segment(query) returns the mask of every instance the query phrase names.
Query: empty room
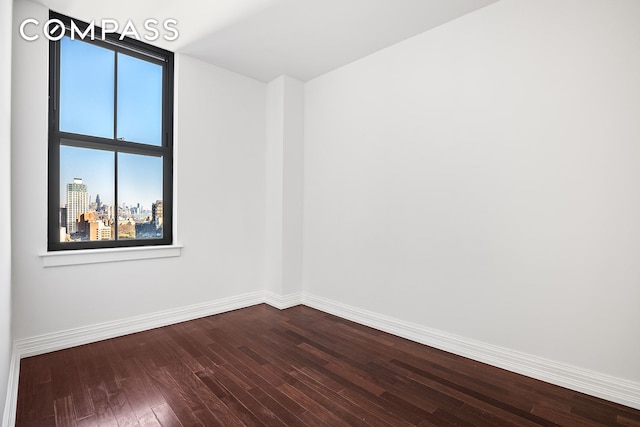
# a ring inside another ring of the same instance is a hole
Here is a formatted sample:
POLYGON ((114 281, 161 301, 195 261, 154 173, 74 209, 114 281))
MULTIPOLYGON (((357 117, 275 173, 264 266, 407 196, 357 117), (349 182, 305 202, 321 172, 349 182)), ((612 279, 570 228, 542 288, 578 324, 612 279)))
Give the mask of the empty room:
POLYGON ((4 0, 0 1, 0 411, 3 426, 640 426, 640 0, 142 0, 136 1, 4 0))

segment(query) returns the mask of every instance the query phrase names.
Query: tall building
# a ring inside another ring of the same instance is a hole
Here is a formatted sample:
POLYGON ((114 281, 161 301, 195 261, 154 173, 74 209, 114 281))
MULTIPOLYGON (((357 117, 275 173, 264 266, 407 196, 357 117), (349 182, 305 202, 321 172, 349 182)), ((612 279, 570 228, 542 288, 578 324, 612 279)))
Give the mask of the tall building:
POLYGON ((157 226, 162 226, 163 222, 163 200, 159 200, 155 202, 157 203, 152 204, 152 215, 153 221, 156 225, 157 226))
POLYGON ((72 234, 78 231, 78 221, 79 215, 87 212, 89 204, 89 195, 86 184, 83 184, 81 178, 74 178, 73 183, 68 183, 67 188, 66 195, 67 233, 72 234))

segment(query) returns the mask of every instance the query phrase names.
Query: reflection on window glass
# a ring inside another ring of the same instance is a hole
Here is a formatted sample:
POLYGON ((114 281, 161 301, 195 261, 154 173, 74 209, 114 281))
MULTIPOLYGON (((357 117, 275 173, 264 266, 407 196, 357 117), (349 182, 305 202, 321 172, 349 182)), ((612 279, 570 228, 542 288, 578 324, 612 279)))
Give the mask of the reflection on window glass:
POLYGON ((158 157, 123 153, 118 153, 118 239, 138 239, 161 238, 163 231, 163 203, 162 196, 163 192, 162 157, 158 157))
POLYGON ((118 60, 117 138, 122 138, 126 141, 143 143, 161 146, 162 122, 162 66, 119 53, 118 60))
POLYGON ((114 178, 114 153, 106 151, 66 146, 62 145, 60 149, 60 200, 62 205, 60 209, 60 242, 110 240, 114 238, 113 232, 114 178))
POLYGON ((60 78, 60 131, 109 138, 113 138, 114 122, 114 52, 85 42, 64 37, 61 41, 60 78))

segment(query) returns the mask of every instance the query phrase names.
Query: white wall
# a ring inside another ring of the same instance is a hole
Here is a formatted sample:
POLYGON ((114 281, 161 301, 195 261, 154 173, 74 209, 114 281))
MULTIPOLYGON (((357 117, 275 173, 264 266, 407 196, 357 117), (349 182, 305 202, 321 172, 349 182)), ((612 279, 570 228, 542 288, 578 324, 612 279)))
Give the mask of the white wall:
POLYGON ((300 292, 302 288, 303 220, 304 140, 304 86, 302 82, 284 75, 284 89, 283 93, 284 101, 284 142, 282 174, 283 174, 283 213, 282 220, 284 225, 283 242, 283 293, 288 294, 300 292))
POLYGON ((1 95, 0 100, 0 423, 3 418, 3 412, 10 410, 5 405, 12 344, 11 321, 11 238, 10 203, 11 189, 10 185, 11 157, 10 143, 11 139, 11 50, 12 28, 12 1, 2 1, 0 5, 0 91, 1 95))
MULTIPOLYGON (((13 82, 12 206, 14 238, 12 243, 14 292, 13 319, 16 339, 221 299, 259 290, 262 285, 264 264, 265 156, 265 109, 266 85, 182 55, 177 57, 176 96, 176 161, 177 241, 184 246, 181 257, 164 259, 50 268, 43 268, 39 254, 46 252, 47 189, 47 116, 48 46, 43 37, 38 42, 26 42, 17 37, 14 41, 13 82)), ((14 24, 30 16, 46 22, 48 11, 35 3, 15 2, 14 24)))
POLYGON ((304 115, 304 83, 284 75, 267 84, 266 171, 266 269, 266 290, 281 296, 301 293, 302 279, 302 226, 304 115))
POLYGON ((284 75, 267 84, 267 101, 265 106, 267 119, 266 128, 266 174, 265 178, 266 194, 266 208, 265 219, 266 227, 265 258, 265 289, 277 295, 284 295, 283 288, 283 255, 282 251, 283 239, 283 205, 284 201, 283 186, 283 179, 284 105, 284 75))
POLYGON ((640 300, 640 78, 640 2, 633 0, 504 0, 308 82, 305 89, 304 292, 435 329, 633 381, 640 380, 639 304, 640 300))

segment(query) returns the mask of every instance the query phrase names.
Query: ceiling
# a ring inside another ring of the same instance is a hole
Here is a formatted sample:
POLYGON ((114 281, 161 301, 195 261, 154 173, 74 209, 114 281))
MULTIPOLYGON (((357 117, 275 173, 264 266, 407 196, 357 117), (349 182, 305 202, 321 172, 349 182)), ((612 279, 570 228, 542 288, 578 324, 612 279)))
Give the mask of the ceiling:
POLYGON ((160 38, 154 44, 176 52, 185 53, 221 67, 267 82, 284 74, 302 81, 306 81, 379 50, 486 6, 499 0, 181 0, 36 0, 54 11, 82 20, 98 22, 105 18, 119 20, 121 29, 129 19, 142 33, 145 19, 154 18, 161 22, 170 18, 179 21, 175 26, 180 33, 176 41, 167 41, 160 38))

